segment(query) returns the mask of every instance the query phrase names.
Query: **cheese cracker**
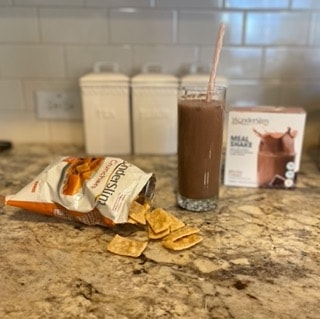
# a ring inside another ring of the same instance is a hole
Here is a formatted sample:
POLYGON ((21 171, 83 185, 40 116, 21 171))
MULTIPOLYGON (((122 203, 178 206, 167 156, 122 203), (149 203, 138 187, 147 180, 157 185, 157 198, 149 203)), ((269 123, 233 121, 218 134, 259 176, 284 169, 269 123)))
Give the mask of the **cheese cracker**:
POLYGON ((115 254, 132 257, 139 257, 145 249, 147 246, 148 241, 139 241, 123 237, 117 234, 113 238, 107 247, 107 250, 115 254))
POLYGON ((193 234, 186 236, 174 241, 164 240, 163 239, 162 244, 165 248, 177 251, 183 250, 191 247, 197 244, 203 240, 203 237, 197 234, 193 234))

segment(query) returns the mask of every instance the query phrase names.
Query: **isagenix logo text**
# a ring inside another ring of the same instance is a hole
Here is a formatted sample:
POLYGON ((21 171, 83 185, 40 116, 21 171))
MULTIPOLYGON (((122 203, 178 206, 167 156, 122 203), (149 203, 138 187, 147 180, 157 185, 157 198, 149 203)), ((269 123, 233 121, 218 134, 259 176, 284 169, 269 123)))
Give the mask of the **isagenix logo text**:
POLYGON ((261 125, 268 126, 269 124, 269 119, 257 117, 248 117, 244 118, 240 117, 232 117, 231 119, 231 123, 234 125, 261 125))

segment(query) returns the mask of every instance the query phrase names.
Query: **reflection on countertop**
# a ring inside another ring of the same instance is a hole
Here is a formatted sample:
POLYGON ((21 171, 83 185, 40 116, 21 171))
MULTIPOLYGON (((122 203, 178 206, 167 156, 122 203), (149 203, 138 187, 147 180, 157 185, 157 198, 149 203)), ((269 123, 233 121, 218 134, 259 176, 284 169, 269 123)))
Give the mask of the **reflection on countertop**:
MULTIPOLYGON (((239 319, 258 318, 319 318, 320 305, 320 174, 318 169, 320 153, 316 151, 303 156, 297 189, 289 191, 281 190, 222 187, 219 205, 214 211, 203 213, 192 213, 178 209, 175 202, 176 156, 126 156, 128 160, 144 170, 153 172, 158 176, 154 206, 165 208, 187 223, 199 226, 204 237, 203 242, 189 250, 173 253, 161 247, 160 242, 150 242, 142 257, 135 259, 113 255, 106 251, 106 246, 116 232, 126 235, 133 231, 127 227, 106 228, 79 224, 42 216, 11 207, 0 207, 0 274, 0 318, 118 318, 182 318, 186 319, 235 318, 239 319)), ((13 149, 0 154, 0 195, 15 193, 34 177, 57 155, 85 155, 80 147, 69 145, 15 145, 13 149)))

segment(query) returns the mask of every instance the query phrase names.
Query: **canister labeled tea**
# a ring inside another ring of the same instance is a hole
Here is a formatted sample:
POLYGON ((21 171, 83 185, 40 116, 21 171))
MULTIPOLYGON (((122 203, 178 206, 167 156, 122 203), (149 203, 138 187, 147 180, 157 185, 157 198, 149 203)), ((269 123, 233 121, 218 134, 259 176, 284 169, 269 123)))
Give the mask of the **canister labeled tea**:
POLYGON ((85 139, 86 150, 88 154, 97 155, 123 155, 131 153, 131 139, 130 116, 129 91, 129 77, 119 72, 119 66, 114 63, 99 62, 94 65, 94 72, 83 76, 80 80, 83 106, 85 139), (111 68, 111 71, 103 71, 104 67, 106 69, 111 68))

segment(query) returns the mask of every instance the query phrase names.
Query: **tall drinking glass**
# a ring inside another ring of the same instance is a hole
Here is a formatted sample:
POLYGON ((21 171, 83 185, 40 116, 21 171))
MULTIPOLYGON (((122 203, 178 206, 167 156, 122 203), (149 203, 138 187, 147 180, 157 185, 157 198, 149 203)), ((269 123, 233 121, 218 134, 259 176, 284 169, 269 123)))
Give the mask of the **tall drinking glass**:
POLYGON ((224 113, 226 96, 226 88, 221 86, 216 86, 212 91, 210 99, 207 99, 207 88, 189 87, 184 87, 179 89, 178 100, 178 185, 177 202, 180 207, 193 211, 205 211, 213 209, 216 205, 219 194, 223 132, 224 113))

